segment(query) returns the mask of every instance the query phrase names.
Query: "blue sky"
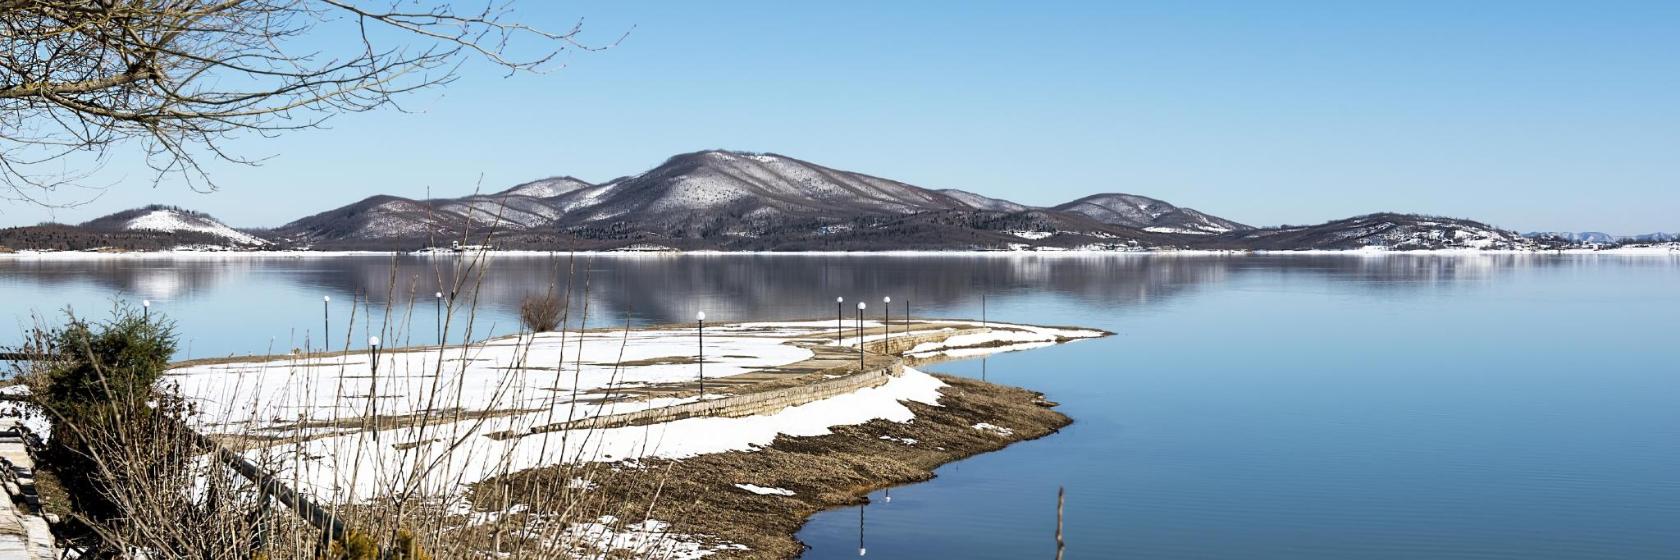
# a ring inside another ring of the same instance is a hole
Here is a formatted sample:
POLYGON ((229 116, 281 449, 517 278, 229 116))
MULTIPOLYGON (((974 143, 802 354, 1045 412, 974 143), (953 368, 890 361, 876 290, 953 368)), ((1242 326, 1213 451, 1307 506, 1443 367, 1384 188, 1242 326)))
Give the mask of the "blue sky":
POLYGON ((672 154, 710 148, 769 151, 932 188, 956 187, 1031 204, 1050 205, 1099 191, 1144 194, 1251 224, 1313 223, 1366 212, 1396 210, 1476 218, 1513 229, 1597 230, 1624 233, 1680 229, 1680 2, 1548 2, 1408 3, 1338 2, 950 2, 524 2, 521 18, 554 29, 586 17, 586 39, 604 44, 634 26, 624 43, 608 51, 567 56, 562 70, 509 78, 487 68, 467 67, 461 81, 403 100, 413 112, 343 115, 326 129, 231 144, 243 156, 272 156, 259 167, 212 166, 222 190, 203 195, 171 182, 153 188, 132 159, 116 158, 102 174, 115 185, 93 204, 53 212, 0 202, 0 225, 82 220, 152 201, 212 212, 235 226, 271 226, 380 193, 410 196, 466 194, 480 179, 488 192, 537 177, 568 174, 597 182, 646 170, 672 154))

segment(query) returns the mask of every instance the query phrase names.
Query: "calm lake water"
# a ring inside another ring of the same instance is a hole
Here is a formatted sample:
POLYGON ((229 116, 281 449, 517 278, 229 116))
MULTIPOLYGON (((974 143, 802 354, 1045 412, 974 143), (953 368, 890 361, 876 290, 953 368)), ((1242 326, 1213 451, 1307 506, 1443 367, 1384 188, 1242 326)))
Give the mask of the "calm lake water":
MULTIPOLYGON (((589 273, 590 326, 687 321, 700 309, 717 321, 831 316, 835 296, 911 303, 915 315, 977 317, 985 295, 988 317, 999 320, 1098 327, 1118 333, 1109 338, 929 368, 1042 390, 1077 422, 1059 434, 946 466, 934 481, 875 494, 863 514, 862 536, 870 558, 1047 558, 1053 555, 1056 488, 1066 486, 1068 558, 1399 559, 1680 558, 1680 259, 1671 257, 1543 256, 1121 256, 1028 256, 641 256, 577 261, 579 283, 589 273)), ((428 344, 435 336, 432 294, 453 260, 413 257, 55 261, 0 259, 0 317, 27 326, 32 312, 55 318, 66 305, 95 318, 116 302, 145 300, 180 324, 183 358, 290 349, 320 335, 323 294, 332 296, 335 345, 344 344, 352 299, 367 299, 381 326, 385 300, 400 301, 384 337, 428 344)), ((519 299, 565 280, 566 258, 521 257, 495 260, 479 287, 474 337, 511 332, 519 299)), ((814 559, 858 556, 860 509, 848 508, 818 514, 800 534, 814 559)), ((379 332, 358 316, 354 340, 379 332)), ((0 343, 16 343, 18 328, 0 329, 0 343)))

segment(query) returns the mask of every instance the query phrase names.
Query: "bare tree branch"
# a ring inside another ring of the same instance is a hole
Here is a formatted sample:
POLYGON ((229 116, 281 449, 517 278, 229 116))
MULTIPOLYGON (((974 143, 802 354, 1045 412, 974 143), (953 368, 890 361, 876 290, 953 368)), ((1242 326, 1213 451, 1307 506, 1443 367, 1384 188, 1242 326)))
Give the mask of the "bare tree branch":
POLYGON ((507 0, 488 0, 476 9, 458 11, 454 2, 437 0, 0 0, 0 165, 0 198, 47 204, 47 195, 64 188, 79 187, 121 146, 138 145, 153 173, 153 184, 175 176, 197 191, 217 188, 202 164, 215 160, 254 165, 260 161, 225 151, 224 142, 245 135, 267 136, 319 126, 334 115, 394 106, 399 95, 451 83, 464 63, 476 59, 514 73, 546 71, 565 50, 599 50, 580 41, 581 20, 559 34, 514 21, 507 0))

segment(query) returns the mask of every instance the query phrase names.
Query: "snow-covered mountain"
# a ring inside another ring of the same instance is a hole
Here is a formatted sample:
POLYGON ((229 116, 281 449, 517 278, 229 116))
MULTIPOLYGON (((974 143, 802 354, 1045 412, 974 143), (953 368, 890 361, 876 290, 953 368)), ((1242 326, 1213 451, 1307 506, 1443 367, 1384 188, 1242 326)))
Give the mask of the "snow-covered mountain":
POLYGON ((1253 228, 1240 223, 1210 215, 1193 209, 1179 207, 1157 199, 1143 196, 1119 193, 1106 193, 1089 196, 1054 207, 1056 211, 1078 213, 1104 223, 1136 228, 1158 233, 1205 235, 1220 234, 1253 228))
MULTIPOLYGON (((446 231, 440 224, 451 221, 440 217, 433 205, 405 198, 386 195, 376 195, 346 206, 309 216, 289 223, 275 230, 275 234, 293 244, 308 245, 321 240, 350 240, 423 239, 446 231)), ((460 221, 465 222, 466 216, 459 216, 460 221)))
POLYGON ((950 196, 896 181, 825 167, 780 155, 713 150, 679 155, 647 172, 603 185, 600 189, 579 191, 560 197, 575 214, 566 216, 568 221, 577 225, 619 222, 640 226, 658 225, 667 230, 682 229, 679 235, 722 234, 746 234, 796 221, 824 221, 869 216, 892 216, 968 207, 950 196))
POLYGON ((974 209, 987 211, 1010 212, 1019 212, 1033 208, 1007 200, 994 198, 958 189, 940 189, 939 192, 953 198, 974 209))
POLYGON ((534 198, 549 198, 562 195, 570 192, 594 186, 590 183, 570 176, 562 176, 542 179, 517 185, 495 195, 524 196, 534 198))
POLYGON ((191 211, 175 207, 159 205, 151 205, 109 215, 81 224, 83 228, 99 231, 127 231, 201 234, 222 240, 229 244, 252 247, 270 245, 269 241, 235 229, 204 213, 191 211))
POLYGON ((1618 237, 1602 232, 1529 232, 1523 234, 1524 237, 1535 239, 1554 239, 1576 244, 1609 244, 1617 242, 1618 237))
POLYGON ((1534 249, 1535 243, 1513 231, 1503 230, 1477 221, 1409 214, 1379 213, 1338 220, 1312 226, 1286 226, 1239 231, 1219 237, 1220 243, 1235 248, 1270 250, 1326 249, 1335 250, 1378 248, 1394 250, 1447 249, 1482 249, 1491 250, 1534 249))
POLYGON ((1680 241, 1680 236, 1672 233, 1659 232, 1635 235, 1616 235, 1600 232, 1530 232, 1522 235, 1534 239, 1554 239, 1576 244, 1594 244, 1605 245, 1623 243, 1662 243, 1680 241))
POLYGON ((869 217, 886 217, 936 211, 972 209, 967 203, 945 194, 895 181, 830 168, 779 155, 712 150, 679 155, 646 172, 595 186, 568 176, 531 182, 495 194, 423 201, 387 196, 375 197, 283 225, 278 231, 292 239, 311 240, 419 238, 437 233, 494 227, 502 231, 568 231, 584 235, 610 235, 614 232, 640 231, 655 235, 690 238, 718 235, 750 236, 795 223, 819 225, 869 217))
MULTIPOLYGON (((408 249, 448 245, 450 240, 487 239, 499 247, 549 250, 602 249, 636 246, 734 250, 1041 249, 1102 248, 1130 250, 1156 248, 1289 250, 1385 248, 1397 250, 1455 248, 1516 249, 1568 245, 1551 239, 1531 239, 1475 221, 1401 214, 1373 214, 1308 226, 1257 228, 1150 197, 1118 193, 1097 194, 1045 209, 956 189, 934 190, 874 176, 831 168, 778 154, 711 150, 677 155, 644 172, 597 184, 564 175, 532 181, 494 193, 424 200, 378 195, 290 222, 273 230, 254 233, 232 229, 208 216, 179 209, 153 206, 108 216, 79 227, 75 246, 166 246, 171 243, 234 245, 324 249, 408 249), (179 236, 164 238, 110 232, 180 232, 179 236)), ((59 247, 69 225, 46 228, 13 228, 17 245, 59 247)))
POLYGON ((1644 243, 1664 243, 1680 241, 1680 234, 1661 232, 1653 233, 1628 236, 1622 236, 1621 240, 1625 242, 1628 241, 1644 243))
POLYGON ((567 176, 529 182, 495 194, 428 200, 381 196, 288 223, 276 232, 297 243, 434 238, 448 238, 469 230, 594 239, 687 240, 801 235, 805 233, 850 231, 863 221, 877 223, 920 214, 942 216, 932 221, 981 229, 1004 223, 1051 224, 1107 238, 1136 236, 1122 231, 1109 231, 1102 225, 1141 229, 1143 233, 1207 235, 1248 228, 1241 224, 1149 198, 1130 195, 1099 195, 1054 208, 1037 208, 956 189, 933 190, 874 176, 831 168, 778 154, 712 150, 676 155, 649 171, 596 185, 567 176), (1034 212, 1018 219, 967 219, 960 216, 977 212, 1012 214, 1034 212), (1089 231, 1094 223, 1101 232, 1089 231))

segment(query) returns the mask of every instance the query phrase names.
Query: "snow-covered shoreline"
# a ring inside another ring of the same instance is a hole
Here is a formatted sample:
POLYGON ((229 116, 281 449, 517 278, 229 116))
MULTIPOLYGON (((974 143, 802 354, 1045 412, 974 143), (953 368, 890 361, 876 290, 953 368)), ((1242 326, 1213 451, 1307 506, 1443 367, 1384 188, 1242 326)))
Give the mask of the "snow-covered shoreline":
MULTIPOLYGON (((1660 257, 1680 257, 1680 245, 1598 249, 1528 250, 1458 248, 1454 249, 1394 250, 1375 248, 1336 250, 1321 249, 1280 251, 1218 250, 1191 249, 1122 251, 1100 250, 989 251, 959 250, 830 251, 725 251, 713 250, 652 252, 618 251, 491 251, 483 254, 495 258, 521 258, 577 255, 590 257, 639 259, 695 256, 880 257, 928 257, 932 256, 1013 258, 1020 257, 1083 257, 1216 256, 1346 256, 1369 257, 1394 256, 1478 256, 1513 255, 1536 256, 1581 255, 1660 257)), ((22 251, 0 254, 0 260, 129 260, 312 259, 325 259, 351 257, 381 257, 474 258, 480 253, 415 253, 404 251, 180 251, 95 252, 91 251, 22 251)))
MULTIPOLYGON (((339 502, 360 502, 419 479, 429 488, 456 492, 493 474, 558 464, 682 457, 762 448, 781 436, 823 435, 833 427, 882 420, 908 423, 914 416, 904 402, 937 405, 942 382, 910 367, 883 384, 789 406, 776 412, 737 417, 696 417, 646 425, 554 430, 532 428, 692 402, 699 398, 680 386, 697 378, 700 370, 690 359, 700 341, 689 328, 651 327, 642 329, 549 333, 499 338, 464 346, 388 349, 378 354, 376 370, 368 352, 187 362, 174 366, 160 382, 198 405, 194 427, 213 436, 242 437, 257 433, 286 443, 247 450, 253 460, 274 462, 307 493, 339 502), (644 399, 622 399, 627 392, 655 390, 644 399), (419 416, 433 417, 428 423, 413 422, 419 416)), ((817 357, 814 351, 834 345, 831 321, 733 322, 706 327, 705 378, 718 381, 794 365, 817 357)), ((1107 335, 1102 331, 989 322, 992 331, 959 335, 914 349, 918 355, 958 352, 949 357, 970 357, 1107 335)), ((918 328, 891 332, 895 336, 954 330, 975 321, 912 321, 918 328)), ((880 329, 878 321, 862 321, 863 329, 880 329)), ((879 330, 866 336, 871 343, 882 340, 879 330)), ((839 344, 856 346, 855 337, 839 344)))

